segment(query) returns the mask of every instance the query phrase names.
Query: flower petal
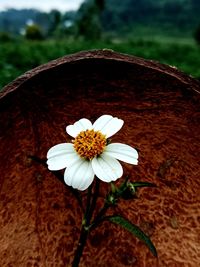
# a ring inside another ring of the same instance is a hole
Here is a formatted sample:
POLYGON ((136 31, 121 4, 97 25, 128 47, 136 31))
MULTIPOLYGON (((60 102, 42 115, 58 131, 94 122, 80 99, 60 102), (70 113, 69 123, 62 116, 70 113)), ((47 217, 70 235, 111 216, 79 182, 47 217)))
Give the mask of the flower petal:
POLYGON ((81 131, 84 131, 88 129, 92 129, 92 123, 87 119, 83 118, 76 122, 72 125, 68 125, 66 128, 67 133, 73 137, 75 138, 81 131))
POLYGON ((128 145, 119 143, 111 143, 113 144, 109 144, 105 149, 103 153, 106 155, 113 157, 117 159, 125 162, 128 163, 136 165, 138 164, 138 154, 137 150, 128 145))
POLYGON ((69 149, 69 147, 74 146, 70 143, 60 143, 62 144, 58 144, 50 148, 47 153, 47 158, 49 158, 63 153, 67 153, 69 149))
POLYGON ((94 130, 97 131, 102 131, 100 132, 106 135, 106 138, 108 138, 110 137, 120 130, 123 125, 124 121, 115 117, 110 116, 112 115, 103 115, 97 119, 93 125, 94 130))
POLYGON ((115 159, 109 156, 103 154, 98 157, 95 157, 92 161, 92 167, 96 176, 101 180, 105 182, 109 182, 114 181, 121 177, 123 173, 123 170, 121 164, 115 159))
POLYGON ((90 185, 92 182, 94 178, 94 172, 91 165, 91 162, 80 158, 65 170, 64 177, 65 183, 70 186, 71 186, 76 189, 83 190, 87 189, 90 185))
POLYGON ((71 164, 79 157, 75 151, 72 143, 64 143, 53 146, 52 149, 51 147, 47 153, 47 159, 48 169, 51 170, 59 170, 65 168, 71 164))

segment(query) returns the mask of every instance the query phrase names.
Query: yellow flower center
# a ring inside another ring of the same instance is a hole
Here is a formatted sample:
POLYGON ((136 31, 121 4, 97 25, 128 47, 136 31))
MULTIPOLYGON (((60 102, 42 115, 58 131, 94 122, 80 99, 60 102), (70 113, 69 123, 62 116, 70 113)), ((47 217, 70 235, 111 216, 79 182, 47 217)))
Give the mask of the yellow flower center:
POLYGON ((74 147, 76 151, 80 156, 81 157, 91 160, 92 159, 96 156, 100 155, 103 151, 106 145, 106 137, 101 132, 97 131, 95 131, 92 129, 93 130, 88 130, 80 132, 73 142, 74 143, 74 147))

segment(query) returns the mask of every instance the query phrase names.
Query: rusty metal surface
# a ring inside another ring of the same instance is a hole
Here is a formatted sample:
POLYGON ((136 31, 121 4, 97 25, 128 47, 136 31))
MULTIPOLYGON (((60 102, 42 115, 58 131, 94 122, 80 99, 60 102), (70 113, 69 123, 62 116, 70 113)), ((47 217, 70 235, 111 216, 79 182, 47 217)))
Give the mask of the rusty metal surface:
MULTIPOLYGON (((112 266, 121 267, 125 266, 148 267, 197 267, 200 261, 200 179, 199 175, 200 159, 200 83, 173 68, 150 61, 106 50, 82 52, 59 59, 30 71, 8 85, 0 95, 0 174, 0 266, 19 267, 59 267, 70 266, 77 243, 81 218, 81 210, 69 189, 52 175, 45 167, 30 159, 30 155, 45 159, 47 150, 55 144, 71 140, 65 132, 65 126, 83 117, 89 118, 93 121, 102 114, 117 116, 125 121, 124 127, 114 136, 113 141, 126 143, 140 150, 139 165, 134 167, 124 164, 125 173, 131 174, 132 180, 144 180, 156 183, 158 188, 140 190, 138 198, 130 201, 120 201, 117 212, 125 215, 133 222, 137 224, 150 236, 158 251, 158 259, 155 259, 144 245, 119 227, 104 223, 100 227, 90 234, 80 266, 112 266)), ((101 194, 108 188, 104 183, 101 194)), ((102 205, 99 199, 98 206, 102 205)))

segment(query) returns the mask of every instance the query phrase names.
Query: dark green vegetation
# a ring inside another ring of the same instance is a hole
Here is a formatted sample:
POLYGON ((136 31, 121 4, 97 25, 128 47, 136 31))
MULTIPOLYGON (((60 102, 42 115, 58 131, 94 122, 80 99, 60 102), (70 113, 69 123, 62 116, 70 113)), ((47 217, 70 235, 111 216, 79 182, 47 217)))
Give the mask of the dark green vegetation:
POLYGON ((0 89, 18 76, 31 69, 49 61, 65 55, 84 50, 105 48, 112 49, 116 51, 154 60, 174 66, 186 73, 195 77, 200 78, 200 38, 200 0, 153 0, 85 0, 77 12, 69 12, 62 14, 58 10, 53 10, 49 13, 44 13, 34 10, 9 10, 5 12, 0 12, 0 89), (19 36, 22 31, 24 35, 19 36))
POLYGON ((83 50, 101 48, 113 49, 113 50, 134 55, 148 59, 158 60, 162 63, 166 63, 177 67, 183 71, 195 77, 200 78, 200 48, 194 43, 187 40, 184 42, 186 43, 170 40, 159 39, 154 41, 150 40, 144 40, 140 39, 136 40, 130 40, 116 39, 112 41, 102 41, 98 42, 90 41, 80 41, 66 40, 58 41, 54 40, 44 41, 22 41, 13 43, 11 42, 0 44, 0 87, 2 87, 23 73, 41 64, 65 55, 83 50))
POLYGON ((56 30, 58 34, 62 32, 62 34, 67 34, 66 30, 72 22, 75 31, 75 29, 81 33, 85 34, 85 29, 95 25, 97 30, 101 30, 104 32, 115 33, 130 32, 130 30, 135 30, 139 28, 146 28, 148 24, 159 31, 165 31, 165 33, 172 34, 189 35, 193 34, 200 24, 199 16, 200 12, 200 0, 126 0, 85 0, 77 12, 67 12, 63 14, 56 10, 52 10, 50 13, 46 13, 31 9, 32 10, 18 10, 10 9, 0 13, 0 31, 7 31, 13 34, 19 34, 22 29, 26 27, 26 23, 32 21, 40 26, 46 38, 56 30), (76 26, 81 27, 78 30, 76 26))
MULTIPOLYGON (((200 2, 196 0, 140 0, 106 0, 105 3, 105 8, 102 12, 102 23, 106 29, 121 28, 125 28, 131 26, 137 27, 138 25, 146 27, 149 24, 160 29, 167 29, 171 31, 176 30, 183 30, 189 32, 200 23, 198 16, 200 9, 200 2)), ((88 0, 85 2, 90 2, 94 1, 98 2, 98 0, 88 0)))

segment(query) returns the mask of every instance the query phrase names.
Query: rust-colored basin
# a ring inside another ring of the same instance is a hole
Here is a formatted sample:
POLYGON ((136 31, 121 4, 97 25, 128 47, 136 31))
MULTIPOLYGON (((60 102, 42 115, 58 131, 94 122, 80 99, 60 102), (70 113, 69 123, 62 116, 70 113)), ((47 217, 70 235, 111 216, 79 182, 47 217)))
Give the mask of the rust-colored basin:
MULTIPOLYGON (((200 267, 200 93, 200 83, 169 66, 106 50, 84 52, 64 57, 32 70, 17 79, 6 87, 0 97, 0 204, 0 267, 70 267, 77 244, 81 220, 81 210, 71 191, 41 164, 30 159, 30 155, 45 160, 47 150, 53 145, 71 140, 65 132, 65 127, 79 119, 85 117, 93 121, 103 114, 110 114, 123 119, 125 123, 121 131, 114 136, 114 141, 127 143, 139 150, 139 166, 125 165, 125 173, 131 174, 132 180, 143 180, 156 183, 158 187, 139 190, 138 198, 130 201, 121 201, 115 211, 126 216, 129 220, 138 225, 150 236, 158 251, 158 259, 154 258, 144 244, 119 227, 105 222, 90 234, 79 266, 85 267, 92 266, 98 267, 110 266, 121 267, 126 266, 149 267, 200 267)), ((104 184, 105 189, 109 186, 104 184)))

